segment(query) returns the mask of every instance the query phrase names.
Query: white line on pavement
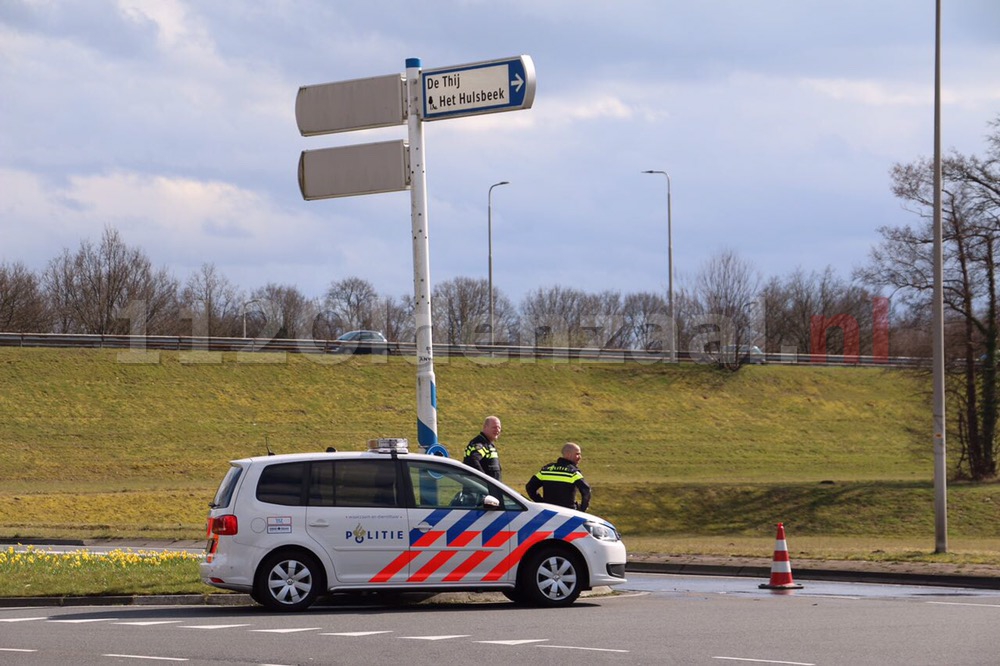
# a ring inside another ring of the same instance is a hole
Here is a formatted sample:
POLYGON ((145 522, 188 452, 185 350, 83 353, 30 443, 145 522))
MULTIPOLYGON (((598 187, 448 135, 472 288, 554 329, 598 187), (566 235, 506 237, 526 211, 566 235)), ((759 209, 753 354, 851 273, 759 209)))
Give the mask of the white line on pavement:
POLYGON ((777 664, 796 666, 815 666, 815 664, 806 662, 800 662, 784 661, 736 657, 716 656, 712 659, 737 661, 758 663, 777 664))

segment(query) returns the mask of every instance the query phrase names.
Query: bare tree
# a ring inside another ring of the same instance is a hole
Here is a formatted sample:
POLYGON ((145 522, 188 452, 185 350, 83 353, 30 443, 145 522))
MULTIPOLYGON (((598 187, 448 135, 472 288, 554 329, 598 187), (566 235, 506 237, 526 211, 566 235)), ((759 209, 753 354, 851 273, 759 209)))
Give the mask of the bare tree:
POLYGON ((874 313, 881 311, 875 305, 876 294, 862 287, 838 278, 830 266, 823 271, 807 273, 799 268, 784 280, 776 277, 770 279, 763 289, 767 338, 766 351, 775 353, 793 349, 799 354, 818 353, 873 355, 876 336, 874 313), (817 334, 822 338, 822 350, 814 349, 818 341, 817 334))
POLYGON ((181 300, 192 321, 192 333, 197 336, 226 337, 237 337, 241 335, 243 297, 240 291, 210 263, 204 263, 201 268, 189 277, 182 292, 181 300))
POLYGON ((324 305, 324 315, 327 319, 326 327, 337 337, 342 333, 351 330, 375 328, 379 309, 379 296, 369 281, 357 277, 351 277, 331 283, 327 292, 324 305))
POLYGON ((651 351, 666 351, 670 342, 669 315, 667 303, 663 296, 649 292, 641 292, 627 295, 624 300, 622 309, 623 319, 628 335, 627 345, 637 349, 651 351))
POLYGON ((437 342, 468 345, 489 343, 489 288, 486 280, 461 277, 436 284, 433 291, 432 310, 434 325, 434 337, 437 342))
POLYGON ((12 332, 49 332, 52 324, 52 317, 39 278, 21 263, 17 262, 10 265, 0 263, 0 330, 12 332))
POLYGON ((581 309, 580 338, 584 341, 583 345, 605 349, 623 349, 629 345, 631 337, 625 321, 623 302, 620 292, 614 291, 605 291, 600 293, 584 295, 580 303, 581 309))
MULTIPOLYGON (((996 131, 989 140, 990 152, 986 160, 952 154, 942 162, 942 231, 946 341, 953 341, 946 353, 960 362, 946 364, 946 368, 961 367, 961 389, 950 394, 961 406, 957 432, 963 451, 958 470, 976 480, 992 479, 997 473, 998 372, 997 357, 1000 335, 998 328, 998 289, 995 264, 1000 236, 1000 117, 992 125, 996 131)), ((910 164, 896 164, 892 171, 894 194, 908 203, 921 218, 919 226, 879 229, 884 240, 872 250, 869 265, 855 274, 866 283, 895 290, 901 301, 912 309, 928 309, 933 288, 932 226, 934 193, 933 164, 925 158, 910 164)))
POLYGON ((529 293, 521 302, 521 336, 530 343, 541 346, 564 347, 589 347, 603 349, 620 349, 629 346, 631 335, 625 316, 624 305, 620 292, 608 291, 595 294, 589 294, 580 290, 556 286, 529 293))
POLYGON ((762 342, 764 333, 759 301, 762 278, 758 270, 731 250, 727 250, 710 259, 696 277, 695 290, 687 302, 692 323, 698 332, 692 338, 690 352, 696 358, 708 358, 722 366, 738 370, 745 356, 744 347, 762 342))
POLYGON ((415 325, 413 309, 413 296, 402 296, 394 300, 388 296, 381 300, 380 313, 380 320, 381 329, 388 340, 395 341, 415 342, 415 325))
POLYGON ((252 292, 250 299, 243 304, 247 323, 247 336, 271 339, 283 339, 307 337, 311 335, 315 308, 305 296, 295 286, 269 284, 252 292))
POLYGON ((584 331, 583 308, 587 294, 581 290, 554 286, 545 289, 539 288, 525 296, 521 305, 521 320, 522 340, 535 346, 558 347, 567 347, 582 346, 591 342, 593 336, 591 331, 584 331))
POLYGON ((107 334, 154 333, 165 331, 175 323, 177 314, 177 283, 164 269, 154 271, 148 258, 140 249, 127 247, 117 231, 109 227, 104 232, 99 246, 95 247, 88 241, 83 241, 75 255, 64 249, 63 254, 50 262, 43 278, 46 290, 55 310, 58 332, 107 334))

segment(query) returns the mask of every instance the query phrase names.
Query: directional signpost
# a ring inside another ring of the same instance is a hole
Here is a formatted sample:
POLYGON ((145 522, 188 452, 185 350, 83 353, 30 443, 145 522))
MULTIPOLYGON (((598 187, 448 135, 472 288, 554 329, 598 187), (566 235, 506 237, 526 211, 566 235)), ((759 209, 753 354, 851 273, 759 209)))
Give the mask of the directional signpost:
POLYGON ((405 124, 406 120, 404 98, 404 78, 397 74, 385 76, 300 87, 296 99, 296 117, 298 128, 303 136, 307 136, 405 124))
POLYGON ((299 167, 299 180, 300 190, 304 199, 310 200, 405 190, 410 186, 407 170, 407 146, 402 140, 343 146, 301 152, 299 167))
POLYGON ((308 136, 408 124, 408 140, 304 151, 300 157, 298 173, 301 193, 306 200, 367 194, 409 189, 411 193, 411 230, 413 246, 417 369, 418 444, 426 450, 438 444, 435 382, 431 330, 431 297, 426 182, 426 162, 422 122, 427 121, 531 108, 535 93, 535 68, 529 55, 422 71, 420 59, 407 58, 405 78, 399 74, 301 87, 296 100, 296 118, 301 135, 308 136))
POLYGON ((422 71, 421 76, 424 95, 421 116, 425 121, 530 108, 533 102, 535 91, 535 74, 532 60, 528 55, 514 58, 476 63, 422 71))

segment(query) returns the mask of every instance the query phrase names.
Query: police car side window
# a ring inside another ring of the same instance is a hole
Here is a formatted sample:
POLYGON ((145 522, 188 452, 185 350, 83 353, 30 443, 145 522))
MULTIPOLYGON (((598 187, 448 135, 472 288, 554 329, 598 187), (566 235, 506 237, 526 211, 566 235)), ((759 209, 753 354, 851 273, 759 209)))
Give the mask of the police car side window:
POLYGON ((484 497, 491 492, 486 483, 478 477, 450 466, 424 462, 408 462, 407 467, 415 497, 414 505, 418 508, 481 508, 484 497))
POLYGON ((361 507, 394 507, 398 505, 396 475, 396 463, 390 459, 382 460, 341 460, 336 462, 333 470, 334 506, 361 507))
POLYGON ((289 506, 295 506, 303 504, 303 493, 306 468, 308 463, 302 462, 269 465, 262 470, 256 490, 256 496, 259 501, 274 504, 289 506))
POLYGON ((328 507, 334 505, 334 461, 314 461, 311 465, 308 505, 313 506, 323 506, 328 507))

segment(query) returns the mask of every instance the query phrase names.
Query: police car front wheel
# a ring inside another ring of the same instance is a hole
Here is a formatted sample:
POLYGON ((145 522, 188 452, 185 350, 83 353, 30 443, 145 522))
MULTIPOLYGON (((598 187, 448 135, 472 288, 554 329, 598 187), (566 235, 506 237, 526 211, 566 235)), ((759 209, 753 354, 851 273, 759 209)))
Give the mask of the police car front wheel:
POLYGON ((581 578, 583 570, 577 557, 562 549, 552 548, 543 548, 532 555, 525 563, 526 567, 519 592, 525 596, 530 603, 541 606, 562 606, 572 604, 578 597, 581 591, 581 578))
POLYGON ((325 587, 324 576, 320 563, 313 556, 306 553, 277 552, 264 559, 258 570, 252 596, 257 602, 271 610, 290 611, 304 610, 314 602, 325 587))

